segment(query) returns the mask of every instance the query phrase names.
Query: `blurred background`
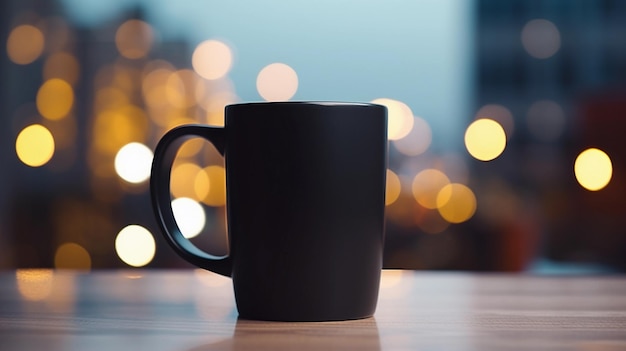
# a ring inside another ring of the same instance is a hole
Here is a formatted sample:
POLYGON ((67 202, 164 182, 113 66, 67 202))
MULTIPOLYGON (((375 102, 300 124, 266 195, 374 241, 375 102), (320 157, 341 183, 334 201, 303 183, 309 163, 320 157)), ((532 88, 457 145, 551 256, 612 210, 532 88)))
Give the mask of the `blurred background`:
MULTIPOLYGON (((0 160, 0 269, 36 267, 92 269, 134 267, 166 268, 190 267, 161 240, 152 211, 148 189, 149 169, 155 144, 170 127, 193 122, 222 126, 224 105, 242 101, 323 100, 378 102, 389 108, 389 151, 385 267, 435 270, 524 271, 542 274, 584 274, 626 272, 626 72, 626 2, 619 0, 522 0, 318 1, 309 4, 284 0, 223 2, 194 0, 110 0, 7 0, 0 2, 0 37, 4 43, 0 57, 0 160)), ((215 254, 227 254, 224 161, 209 143, 193 139, 182 147, 172 172, 172 205, 183 233, 197 246, 215 254)))

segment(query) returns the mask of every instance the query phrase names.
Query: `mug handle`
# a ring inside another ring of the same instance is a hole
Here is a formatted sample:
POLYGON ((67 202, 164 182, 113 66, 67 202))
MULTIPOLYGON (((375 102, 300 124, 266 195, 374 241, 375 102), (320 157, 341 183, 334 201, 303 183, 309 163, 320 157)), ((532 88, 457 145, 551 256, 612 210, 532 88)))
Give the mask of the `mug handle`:
POLYGON ((226 139, 226 132, 224 128, 199 125, 184 125, 168 131, 157 144, 152 165, 150 187, 152 199, 152 205, 160 228, 168 244, 185 260, 198 267, 226 276, 230 277, 232 269, 231 256, 220 257, 209 254, 199 249, 184 237, 175 220, 171 204, 170 186, 171 174, 171 169, 177 153, 181 145, 190 138, 201 137, 212 143, 220 153, 224 155, 226 139))

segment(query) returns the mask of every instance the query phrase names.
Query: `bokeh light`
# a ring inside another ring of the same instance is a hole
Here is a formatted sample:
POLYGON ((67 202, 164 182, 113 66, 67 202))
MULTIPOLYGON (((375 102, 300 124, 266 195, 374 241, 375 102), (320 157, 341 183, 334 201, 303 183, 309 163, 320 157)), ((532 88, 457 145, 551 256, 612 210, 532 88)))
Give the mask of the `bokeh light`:
POLYGON ((561 43, 560 32, 554 23, 544 19, 535 19, 528 22, 523 28, 521 34, 521 40, 524 48, 530 56, 540 59, 546 59, 554 55, 559 50, 561 43))
MULTIPOLYGON (((220 207, 226 205, 226 173, 224 167, 216 165, 212 165, 204 168, 203 170, 206 174, 209 180, 210 187, 209 188, 206 196, 202 199, 202 202, 210 206, 216 207, 220 207)), ((194 186, 196 185, 194 181, 194 186)))
POLYGON ((170 121, 168 112, 169 112, 172 106, 170 106, 168 97, 167 84, 170 76, 174 71, 173 67, 163 62, 159 61, 151 65, 157 67, 145 73, 142 82, 142 96, 150 112, 150 117, 158 126, 166 126, 170 121))
POLYGON ((481 118, 471 123, 467 128, 464 139, 466 148, 472 157, 482 161, 490 161, 498 157, 504 150, 506 146, 506 135, 504 130, 499 123, 491 119, 481 118))
POLYGON ((200 204, 191 198, 181 197, 173 200, 171 204, 175 220, 181 232, 185 238, 192 238, 201 233, 205 226, 206 222, 206 215, 204 210, 200 204))
POLYGON ((35 301, 43 300, 50 296, 52 290, 53 278, 53 271, 50 269, 16 269, 16 275, 17 287, 19 292, 26 300, 35 301))
POLYGON ((8 56, 11 61, 17 64, 23 65, 30 64, 41 56, 44 48, 45 41, 43 33, 35 26, 24 24, 25 25, 20 25, 12 29, 8 37, 6 47, 8 56))
POLYGON ((504 106, 497 104, 488 104, 481 107, 477 112, 474 119, 483 119, 481 118, 491 119, 497 122, 501 125, 505 132, 506 136, 510 138, 513 134, 515 129, 514 120, 513 116, 510 110, 504 106))
POLYGON ((45 127, 39 124, 35 124, 26 127, 18 134, 15 145, 17 155, 20 160, 25 164, 32 167, 38 167, 44 165, 51 159, 54 154, 55 148, 55 144, 54 139, 50 131, 45 127))
POLYGON ((73 89, 69 83, 59 78, 52 78, 43 83, 37 92, 36 101, 37 109, 42 116, 50 120, 58 120, 65 117, 71 111, 74 101, 74 93, 73 89))
POLYGON ((198 85, 197 82, 200 78, 194 71, 187 69, 183 69, 170 73, 167 79, 165 89, 167 101, 173 106, 180 109, 185 109, 193 106, 196 102, 196 95, 195 91, 198 85))
POLYGON ((185 197, 199 200, 204 199, 196 197, 195 183, 197 175, 203 171, 201 167, 194 163, 188 162, 176 162, 172 168, 170 182, 170 189, 171 193, 174 198, 181 198, 185 197))
POLYGON ((153 153, 146 145, 136 142, 132 142, 122 147, 115 156, 114 164, 117 174, 124 180, 130 183, 140 183, 146 181, 150 176, 153 153))
POLYGON ((71 85, 73 85, 77 83, 79 75, 79 64, 75 56, 66 52, 55 52, 46 59, 43 68, 43 78, 46 80, 57 78, 61 79, 71 85))
POLYGON ((564 111, 558 103, 548 100, 540 100, 532 104, 529 108, 526 121, 530 132, 533 136, 542 141, 551 142, 556 141, 564 132, 566 121, 564 111))
POLYGON ((112 156, 116 154, 120 148, 129 143, 134 142, 144 142, 149 131, 149 125, 148 118, 142 109, 133 105, 123 105, 118 107, 106 109, 96 114, 92 129, 93 131, 93 137, 92 142, 97 150, 112 156))
POLYGON ((58 247, 55 253, 54 262, 55 268, 60 269, 89 270, 91 269, 91 257, 87 250, 78 244, 69 242, 71 243, 64 243, 58 247))
POLYGON ((612 178, 613 170, 612 162, 609 156, 602 150, 595 148, 589 148, 580 153, 575 160, 574 168, 575 176, 580 185, 586 189, 592 191, 597 191, 606 187, 612 178))
POLYGON ((449 179, 442 171, 435 169, 425 169, 417 174, 414 178, 412 184, 412 192, 415 200, 422 206, 428 209, 434 209, 438 207, 437 196, 442 188, 450 183, 449 179))
POLYGON ((267 101, 283 101, 291 99, 295 94, 298 88, 298 77, 294 69, 283 63, 273 63, 264 67, 258 74, 256 84, 258 92, 263 99, 267 101))
POLYGON ((451 223, 461 223, 466 221, 472 217, 476 210, 476 197, 470 188, 462 184, 456 183, 452 183, 443 187, 437 195, 437 208, 441 216, 447 221, 451 223))
POLYGON ((141 267, 146 265, 151 262, 155 254, 156 249, 154 237, 146 228, 138 225, 129 225, 122 229, 118 234, 115 240, 115 249, 118 256, 124 263, 134 267, 141 267))
POLYGON ((195 199, 201 200, 206 198, 209 194, 211 186, 209 175, 203 169, 197 172, 193 183, 195 195, 195 199))
POLYGON ((388 140, 398 140, 403 138, 411 132, 414 122, 414 117, 410 108, 404 103, 397 100, 386 98, 381 98, 371 101, 371 103, 383 105, 387 107, 388 113, 388 140))
POLYGON ((152 27, 147 23, 143 21, 135 19, 131 19, 120 25, 116 32, 115 39, 115 44, 120 54, 124 57, 130 59, 137 59, 145 57, 148 53, 152 45, 154 36, 152 27))
POLYGON ((124 106, 129 104, 129 97, 120 89, 115 87, 109 86, 97 89, 95 93, 94 110, 97 111, 104 111, 108 109, 113 110, 124 106))
POLYGON ((404 137, 398 140, 393 140, 393 143, 398 151, 407 156, 416 156, 425 152, 431 144, 432 140, 432 132, 430 127, 426 121, 419 117, 415 116, 413 119, 413 123, 411 131, 404 137))
POLYGON ((400 179, 397 174, 387 168, 386 177, 386 191, 385 202, 386 206, 393 204, 398 198, 401 192, 401 183, 400 179))
POLYGON ((209 40, 199 43, 192 55, 192 66, 196 73, 202 77, 209 80, 215 80, 224 77, 229 71, 233 63, 233 54, 229 46, 223 42, 218 40, 209 40))

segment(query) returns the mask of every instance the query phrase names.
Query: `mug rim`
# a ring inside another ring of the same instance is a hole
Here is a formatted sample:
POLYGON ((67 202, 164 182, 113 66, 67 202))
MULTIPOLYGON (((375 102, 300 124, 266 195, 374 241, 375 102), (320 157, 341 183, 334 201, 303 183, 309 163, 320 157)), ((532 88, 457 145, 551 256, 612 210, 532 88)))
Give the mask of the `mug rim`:
POLYGON ((226 105, 226 109, 238 106, 295 106, 300 105, 334 107, 332 106, 355 107, 384 107, 384 105, 366 102, 335 101, 307 101, 304 100, 300 101, 258 101, 235 103, 226 105))

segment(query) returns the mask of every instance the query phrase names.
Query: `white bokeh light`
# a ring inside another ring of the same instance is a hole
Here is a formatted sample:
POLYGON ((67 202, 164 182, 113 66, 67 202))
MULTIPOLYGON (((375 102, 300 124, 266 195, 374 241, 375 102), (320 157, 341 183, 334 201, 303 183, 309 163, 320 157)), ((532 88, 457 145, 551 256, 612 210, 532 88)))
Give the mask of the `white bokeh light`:
POLYGON ((136 184, 146 181, 150 176, 151 167, 153 156, 152 151, 146 146, 140 143, 132 142, 122 147, 117 153, 115 159, 115 170, 120 177, 127 182, 136 184))
POLYGON ((294 69, 288 65, 283 63, 273 63, 264 67, 258 74, 256 83, 258 92, 265 101, 285 101, 291 99, 295 94, 298 88, 298 76, 294 69))
POLYGON ((181 232, 185 238, 192 238, 200 234, 204 227, 206 222, 206 215, 204 210, 200 204, 191 198, 181 197, 172 201, 172 208, 175 220, 181 232))
POLYGON ((217 40, 208 40, 199 44, 195 49, 192 56, 192 65, 194 70, 201 76, 206 79, 211 80, 219 79, 227 75, 231 68, 233 63, 233 54, 231 48, 224 42, 217 40))
POLYGON ((386 98, 377 98, 379 99, 372 100, 371 103, 383 105, 387 108, 388 122, 388 140, 398 140, 403 138, 409 134, 413 128, 414 120, 413 112, 408 105, 403 102, 397 100, 386 98))
POLYGON ((146 228, 138 225, 129 225, 122 229, 118 234, 115 241, 115 249, 118 256, 122 261, 131 266, 136 267, 141 267, 146 265, 151 262, 154 257, 156 249, 154 237, 146 228))

